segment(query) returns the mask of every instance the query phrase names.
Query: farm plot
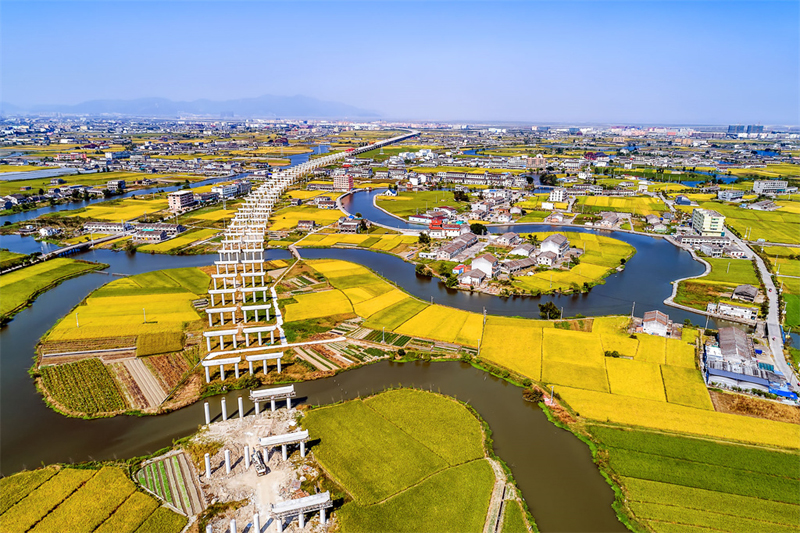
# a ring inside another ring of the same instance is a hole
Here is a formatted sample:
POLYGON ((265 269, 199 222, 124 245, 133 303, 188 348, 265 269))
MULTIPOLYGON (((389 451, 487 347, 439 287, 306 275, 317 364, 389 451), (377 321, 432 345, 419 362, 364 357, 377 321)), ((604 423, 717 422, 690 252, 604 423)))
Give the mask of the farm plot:
POLYGON ((384 327, 388 330, 395 330, 408 320, 422 311, 430 305, 409 297, 395 304, 389 306, 379 311, 370 317, 364 324, 367 327, 377 329, 384 327))
POLYGON ((579 196, 575 210, 580 211, 593 212, 610 211, 632 213, 639 215, 658 215, 667 209, 661 200, 651 197, 626 197, 622 198, 602 196, 579 196))
POLYGON ((399 333, 414 337, 420 337, 478 347, 483 329, 482 316, 456 309, 435 305, 430 305, 395 329, 399 333))
POLYGON ((31 471, 27 471, 0 479, 0 515, 4 514, 9 508, 56 474, 57 470, 51 467, 31 471))
POLYGON ((160 243, 148 244, 139 247, 139 250, 145 252, 168 253, 181 249, 195 243, 215 236, 221 230, 213 229, 199 229, 184 232, 177 236, 160 243))
POLYGON ((23 306, 37 295, 64 280, 103 267, 98 264, 64 258, 57 258, 51 260, 26 267, 0 276, 0 292, 2 296, 0 300, 0 318, 5 317, 23 306))
POLYGON ((147 200, 141 199, 126 198, 118 201, 96 203, 88 206, 84 210, 74 215, 83 218, 112 221, 129 220, 145 215, 164 210, 168 207, 168 200, 165 198, 160 198, 147 200))
POLYGON ((662 374, 668 402, 703 409, 713 410, 714 408, 704 381, 698 370, 692 366, 691 368, 667 365, 661 365, 662 374))
POLYGON ((724 531, 784 531, 794 528, 800 518, 800 497, 797 489, 800 479, 796 466, 800 457, 795 453, 647 432, 590 425, 590 432, 609 452, 609 467, 621 478, 632 512, 656 531, 673 531, 678 526, 706 528, 724 531))
POLYGON ((168 333, 181 334, 186 323, 201 320, 191 303, 199 296, 206 293, 210 278, 199 269, 187 268, 145 273, 113 281, 92 293, 83 303, 75 308, 55 326, 44 340, 45 344, 56 341, 100 339, 127 336, 168 333), (75 313, 79 316, 76 322, 75 313))
POLYGON ((166 397, 167 393, 155 377, 141 359, 127 359, 122 363, 133 378, 137 386, 144 396, 149 407, 157 407, 166 397))
POLYGON ((658 364, 619 358, 606 358, 606 366, 611 393, 654 400, 666 401, 666 397, 660 368, 658 364))
POLYGON ((169 391, 177 385, 192 365, 184 354, 174 353, 148 357, 143 361, 160 382, 164 390, 169 391))
POLYGON ((204 502, 201 490, 195 481, 196 476, 192 466, 184 453, 173 453, 145 463, 135 476, 140 485, 163 500, 170 503, 187 516, 196 515, 204 509, 204 502))
POLYGON ((104 364, 99 359, 90 358, 75 362, 51 366, 45 366, 40 368, 43 386, 50 398, 59 406, 70 412, 92 415, 122 411, 127 407, 118 386, 104 364))
POLYGON ((543 335, 541 328, 551 326, 550 322, 492 316, 488 316, 481 345, 480 356, 484 358, 537 381, 541 379, 542 339, 543 335))
POLYGON ((727 440, 775 446, 800 450, 800 442, 797 438, 797 426, 792 424, 736 415, 689 407, 672 403, 635 398, 595 391, 561 386, 556 389, 564 400, 583 417, 588 419, 646 428, 658 429, 727 440))
POLYGON ((319 463, 354 499, 337 512, 344 531, 366 532, 377 531, 480 531, 484 523, 495 478, 483 451, 483 437, 479 423, 465 407, 450 399, 419 391, 400 390, 383 393, 366 400, 354 400, 334 406, 312 410, 304 417, 303 426, 321 440, 315 451, 319 463))
POLYGON ((299 295, 295 296, 296 303, 286 304, 285 315, 286 322, 298 321, 335 315, 344 315, 353 313, 353 309, 349 299, 340 291, 335 289, 326 291, 299 295))
POLYGON ((270 219, 270 223, 269 230, 274 231, 292 229, 296 228, 299 220, 313 220, 319 225, 326 226, 338 220, 343 215, 338 209, 319 209, 315 207, 307 206, 297 206, 295 207, 289 207, 276 211, 270 219))
POLYGON ((387 308, 410 298, 406 293, 398 289, 394 289, 370 299, 364 300, 358 303, 354 303, 355 313, 364 318, 368 318, 387 308))
POLYGON ((604 367, 605 363, 605 358, 601 349, 601 343, 599 334, 562 330, 553 328, 543 330, 543 361, 562 362, 581 366, 604 367))

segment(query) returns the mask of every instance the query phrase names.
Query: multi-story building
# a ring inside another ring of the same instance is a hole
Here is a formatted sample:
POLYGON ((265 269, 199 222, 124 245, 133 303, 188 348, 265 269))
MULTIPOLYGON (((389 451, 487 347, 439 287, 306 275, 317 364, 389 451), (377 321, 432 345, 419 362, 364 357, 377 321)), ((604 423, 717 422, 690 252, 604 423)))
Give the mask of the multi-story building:
POLYGON ((753 192, 757 194, 780 194, 785 192, 788 185, 788 181, 776 180, 755 180, 753 186, 753 192))
POLYGON ((692 219, 692 227, 695 233, 704 236, 724 236, 725 226, 724 227, 725 217, 716 211, 712 210, 697 208, 693 210, 692 219))
POLYGON ((341 191, 350 191, 353 187, 353 176, 348 174, 343 175, 338 175, 334 176, 334 182, 333 186, 334 190, 341 191))
POLYGON ((216 193, 222 198, 231 198, 237 196, 239 193, 239 186, 235 183, 231 183, 229 184, 225 184, 215 185, 211 190, 216 193))
POLYGON ((171 212, 180 211, 192 206, 195 202, 194 192, 187 190, 182 190, 169 193, 168 196, 168 205, 171 212))
POLYGON ((743 198, 745 192, 741 190, 720 190, 717 194, 718 198, 724 201, 734 201, 743 198))
POLYGON ((556 188, 551 191, 548 200, 551 202, 567 202, 567 192, 565 188, 556 188))

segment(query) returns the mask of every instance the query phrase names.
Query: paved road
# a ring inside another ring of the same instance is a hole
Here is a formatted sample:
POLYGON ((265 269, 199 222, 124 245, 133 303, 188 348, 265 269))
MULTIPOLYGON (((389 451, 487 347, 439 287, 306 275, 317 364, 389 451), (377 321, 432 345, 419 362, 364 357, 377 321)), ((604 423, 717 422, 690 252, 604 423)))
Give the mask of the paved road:
MULTIPOLYGON (((755 260, 759 273, 767 291, 767 296, 769 303, 769 310, 767 318, 767 331, 770 349, 777 367, 784 375, 794 387, 798 387, 798 379, 790 365, 787 362, 784 353, 784 348, 780 325, 780 316, 778 306, 778 299, 777 290, 773 282, 771 274, 761 257, 754 253, 748 247, 746 248, 755 260)), ((733 240, 743 243, 740 239, 731 233, 727 233, 733 240)))

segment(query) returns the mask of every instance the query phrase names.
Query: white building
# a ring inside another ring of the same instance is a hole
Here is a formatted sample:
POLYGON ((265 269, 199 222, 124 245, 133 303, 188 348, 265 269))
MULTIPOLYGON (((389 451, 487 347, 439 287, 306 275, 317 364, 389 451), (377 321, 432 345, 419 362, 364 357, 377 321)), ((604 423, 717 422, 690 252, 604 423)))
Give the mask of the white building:
POLYGON ((554 188, 550 193, 548 200, 551 202, 567 202, 567 192, 565 188, 554 188))
POLYGON ((569 240, 563 235, 559 234, 555 234, 548 237, 541 243, 541 252, 552 252, 558 258, 563 257, 569 250, 569 240))
POLYGON ((471 266, 473 270, 480 270, 488 277, 494 277, 499 268, 498 260, 491 254, 486 253, 473 259, 471 266))
POLYGON ((725 217, 716 211, 712 210, 696 208, 692 214, 692 227, 695 233, 704 236, 723 236, 725 227, 725 217))
POLYGON ((658 310, 645 312, 642 324, 642 331, 647 334, 665 337, 667 336, 671 329, 671 322, 668 315, 659 311, 658 310))
POLYGON ((753 192, 759 194, 771 195, 785 193, 789 182, 778 180, 756 180, 753 185, 753 192))

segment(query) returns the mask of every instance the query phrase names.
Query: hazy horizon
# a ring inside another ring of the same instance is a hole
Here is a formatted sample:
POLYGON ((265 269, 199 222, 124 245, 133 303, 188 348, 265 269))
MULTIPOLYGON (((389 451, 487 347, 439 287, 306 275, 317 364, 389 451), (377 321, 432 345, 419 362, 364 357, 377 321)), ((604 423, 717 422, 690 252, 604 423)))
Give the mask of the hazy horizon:
POLYGON ((246 2, 242 3, 190 2, 3 2, 0 20, 3 70, 0 79, 0 101, 19 106, 70 105, 92 100, 125 100, 156 97, 178 101, 239 99, 269 95, 286 96, 301 95, 376 111, 380 119, 446 121, 540 123, 720 125, 731 123, 794 125, 800 123, 800 54, 798 50, 800 6, 797 2, 597 2, 489 2, 485 3, 351 2, 246 2))

